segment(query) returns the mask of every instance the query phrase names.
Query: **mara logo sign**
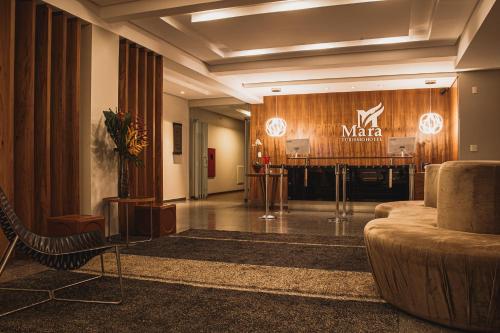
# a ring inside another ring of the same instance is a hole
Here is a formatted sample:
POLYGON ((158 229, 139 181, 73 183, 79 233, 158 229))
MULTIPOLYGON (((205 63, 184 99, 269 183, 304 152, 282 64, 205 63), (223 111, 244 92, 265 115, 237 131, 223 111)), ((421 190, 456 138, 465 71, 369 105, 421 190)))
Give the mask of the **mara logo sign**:
POLYGON ((380 104, 366 111, 362 110, 357 110, 357 125, 353 125, 349 127, 345 125, 341 125, 342 129, 342 141, 348 142, 357 141, 382 141, 382 131, 378 124, 378 117, 384 112, 384 108, 381 102, 380 104))

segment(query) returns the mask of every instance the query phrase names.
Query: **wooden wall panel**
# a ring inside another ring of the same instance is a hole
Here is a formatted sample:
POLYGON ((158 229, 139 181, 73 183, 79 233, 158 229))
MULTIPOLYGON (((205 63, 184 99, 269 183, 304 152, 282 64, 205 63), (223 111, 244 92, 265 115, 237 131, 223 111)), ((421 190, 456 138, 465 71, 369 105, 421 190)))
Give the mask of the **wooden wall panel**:
MULTIPOLYGON (((311 143, 311 156, 352 157, 338 161, 326 160, 311 161, 311 165, 330 165, 338 162, 356 165, 381 165, 389 163, 389 159, 362 160, 355 156, 387 156, 387 141, 389 137, 417 136, 417 154, 414 162, 419 166, 424 163, 439 163, 457 158, 453 152, 458 145, 456 134, 457 126, 453 120, 457 113, 456 108, 450 107, 450 90, 442 94, 440 89, 417 89, 409 90, 358 92, 278 96, 264 97, 264 104, 252 105, 252 114, 250 128, 250 139, 252 143, 258 138, 263 142, 264 152, 270 156, 272 164, 303 164, 304 161, 286 160, 285 143, 288 139, 309 138, 311 143), (357 110, 367 110, 382 102, 385 110, 378 119, 379 125, 383 132, 382 142, 345 142, 341 140, 342 131, 341 124, 352 125, 357 124, 357 110), (432 100, 432 111, 442 115, 445 122, 443 130, 436 135, 422 135, 418 129, 418 122, 421 115, 429 111, 431 98, 432 100), (271 138, 265 132, 265 122, 277 113, 280 117, 284 118, 288 125, 287 134, 281 138, 271 138)), ((251 184, 250 198, 256 198, 255 180, 251 184)), ((256 150, 251 149, 251 162, 256 160, 256 150)), ((395 164, 409 163, 401 160, 395 160, 395 164)))
MULTIPOLYGON (((2 0, 0 3, 0 43, 1 47, 0 58, 0 108, 1 112, 0 131, 0 185, 13 205, 14 203, 14 107, 14 59, 15 39, 14 35, 15 29, 15 0, 2 0)), ((0 252, 5 248, 6 240, 3 234, 0 231, 0 252)))
POLYGON ((162 119, 163 105, 163 58, 160 54, 156 56, 155 75, 155 138, 154 136, 155 144, 155 188, 156 198, 157 202, 163 202, 163 143, 162 119))
POLYGON ((66 90, 66 106, 64 118, 64 126, 60 129, 64 131, 64 169, 63 167, 64 189, 63 214, 79 214, 80 210, 79 187, 79 126, 80 92, 80 69, 81 37, 81 21, 77 18, 72 18, 68 20, 67 29, 66 90))
POLYGON ((34 133, 34 114, 35 50, 35 0, 30 0, 16 1, 15 50, 14 111, 14 150, 15 190, 14 194, 15 210, 20 219, 28 229, 32 229, 34 222, 34 133))
MULTIPOLYGON (((450 142, 453 143, 458 142, 459 131, 458 120, 458 78, 453 84, 450 89, 449 94, 450 99, 451 119, 449 123, 450 129, 450 142)), ((458 149, 458 144, 452 144, 452 160, 459 160, 458 152, 459 148, 458 149)))
MULTIPOLYGON (((128 108, 127 112, 131 113, 134 120, 138 114, 138 88, 139 90, 138 81, 138 72, 139 66, 138 62, 139 58, 139 48, 134 44, 129 47, 129 57, 128 80, 128 108)), ((137 196, 138 192, 138 171, 134 164, 130 163, 129 171, 130 179, 130 196, 137 196)))
POLYGON ((146 195, 151 196, 155 196, 155 154, 155 89, 156 83, 155 79, 156 71, 155 53, 149 52, 147 56, 147 88, 146 108, 147 112, 146 121, 146 126, 149 138, 148 147, 146 147, 145 158, 147 162, 145 166, 146 172, 146 195))
POLYGON ((44 234, 46 231, 46 219, 50 214, 51 197, 50 184, 50 98, 51 66, 52 14, 52 9, 46 5, 38 5, 36 12, 36 34, 35 41, 36 45, 35 62, 35 131, 34 135, 36 144, 34 148, 35 170, 35 216, 36 226, 33 231, 44 234))
MULTIPOLYGON (((146 75, 147 77, 147 51, 144 47, 139 49, 138 67, 138 104, 137 115, 140 122, 147 125, 147 110, 146 112, 147 104, 147 97, 148 93, 146 75)), ((147 184, 146 172, 148 161, 145 157, 146 157, 146 150, 143 150, 139 156, 139 158, 143 161, 143 165, 137 168, 137 194, 140 196, 146 196, 146 182, 147 184)))
POLYGON ((66 124, 65 113, 67 100, 66 95, 67 83, 66 85, 67 57, 67 13, 59 12, 53 15, 51 75, 52 73, 51 86, 51 151, 51 173, 50 177, 51 181, 51 215, 56 216, 63 215, 64 211, 63 203, 66 195, 64 181, 63 173, 65 156, 64 155, 65 125, 66 124))

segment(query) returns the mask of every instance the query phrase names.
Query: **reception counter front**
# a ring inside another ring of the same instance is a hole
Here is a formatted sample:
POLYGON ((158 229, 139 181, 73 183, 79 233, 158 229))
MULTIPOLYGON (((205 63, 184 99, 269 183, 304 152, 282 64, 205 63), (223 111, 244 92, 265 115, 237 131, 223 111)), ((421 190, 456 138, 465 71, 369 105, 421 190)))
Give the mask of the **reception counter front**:
MULTIPOLYGON (((411 186, 410 174, 412 169, 410 165, 380 165, 376 166, 347 166, 346 181, 347 190, 346 193, 347 200, 352 201, 388 201, 409 200, 410 196, 411 186)), ((303 200, 336 201, 336 165, 330 166, 286 166, 288 173, 288 200, 303 200)), ((341 190, 339 200, 343 200, 341 190)), ((342 188, 342 183, 338 185, 342 188)))

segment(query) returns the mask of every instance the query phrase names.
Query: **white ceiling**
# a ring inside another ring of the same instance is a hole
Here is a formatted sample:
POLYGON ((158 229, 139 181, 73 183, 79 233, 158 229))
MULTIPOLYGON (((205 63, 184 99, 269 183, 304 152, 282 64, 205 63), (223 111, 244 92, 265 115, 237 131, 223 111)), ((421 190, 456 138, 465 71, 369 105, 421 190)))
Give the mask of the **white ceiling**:
MULTIPOLYGON (((166 63, 164 75, 166 92, 191 100, 233 97, 246 103, 257 103, 275 87, 282 88, 281 94, 321 93, 325 92, 425 88, 425 79, 436 79, 438 87, 449 87, 456 78, 457 64, 463 59, 461 70, 474 61, 474 68, 480 68, 486 60, 466 52, 469 47, 484 55, 493 43, 492 36, 498 36, 498 25, 487 19, 491 10, 500 11, 500 5, 487 5, 493 1, 463 0, 171 0, 126 1, 114 0, 93 0, 100 17, 111 24, 130 23, 139 28, 165 50, 166 63), (487 41, 473 41, 476 35, 487 41)), ((236 108, 225 105, 221 112, 236 108)))

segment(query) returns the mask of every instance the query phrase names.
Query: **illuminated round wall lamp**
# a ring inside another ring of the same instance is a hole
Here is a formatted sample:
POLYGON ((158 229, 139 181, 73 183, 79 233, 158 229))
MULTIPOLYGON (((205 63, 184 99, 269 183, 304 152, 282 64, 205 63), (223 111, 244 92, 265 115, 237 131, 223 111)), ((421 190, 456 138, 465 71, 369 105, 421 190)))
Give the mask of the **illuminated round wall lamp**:
MULTIPOLYGON (((273 137, 281 137, 286 134, 287 124, 285 120, 277 116, 277 94, 275 97, 275 117, 273 117, 267 120, 265 126, 267 135, 273 137)), ((278 88, 273 88, 271 92, 279 92, 282 90, 278 88)))
POLYGON ((274 117, 267 120, 265 125, 266 127, 266 134, 272 137, 280 137, 286 134, 287 122, 283 119, 278 117, 274 117))
MULTIPOLYGON (((421 116, 419 122, 419 130, 424 134, 436 134, 440 132, 443 127, 443 120, 442 116, 437 113, 432 112, 432 92, 430 87, 429 89, 429 97, 430 101, 429 106, 429 112, 421 116)), ((429 85, 434 84, 437 82, 434 80, 427 80, 425 83, 429 85)))
POLYGON ((443 126, 443 120, 442 116, 438 114, 433 112, 429 112, 429 113, 424 114, 420 117, 419 126, 420 131, 424 134, 436 134, 438 133, 442 130, 443 126))

